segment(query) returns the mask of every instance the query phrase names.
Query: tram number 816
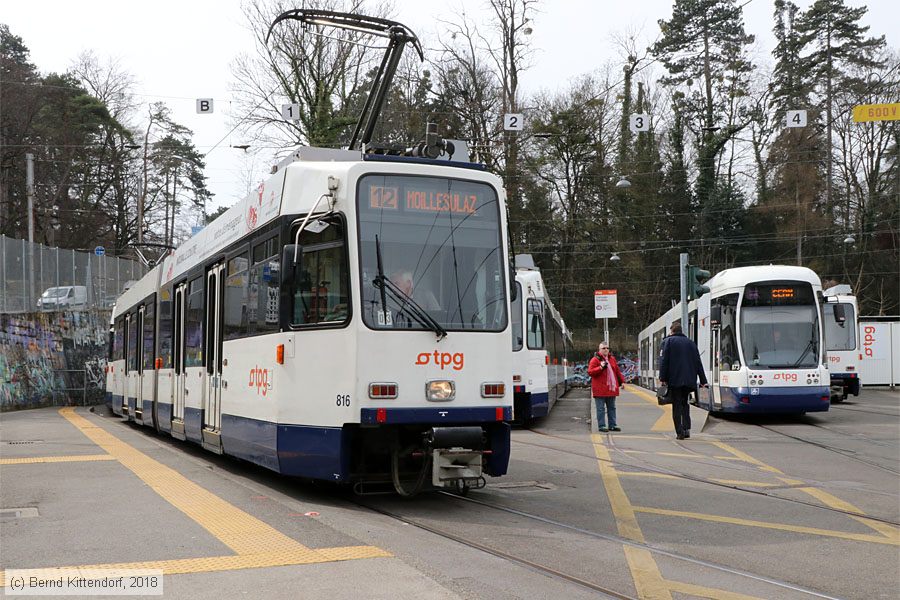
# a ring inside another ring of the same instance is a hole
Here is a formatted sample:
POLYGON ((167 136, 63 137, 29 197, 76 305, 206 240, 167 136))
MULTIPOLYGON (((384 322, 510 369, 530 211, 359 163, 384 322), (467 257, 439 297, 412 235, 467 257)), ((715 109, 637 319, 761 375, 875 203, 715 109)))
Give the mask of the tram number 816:
POLYGON ((351 405, 351 398, 350 394, 337 394, 336 399, 336 406, 341 407, 341 406, 348 407, 351 405))

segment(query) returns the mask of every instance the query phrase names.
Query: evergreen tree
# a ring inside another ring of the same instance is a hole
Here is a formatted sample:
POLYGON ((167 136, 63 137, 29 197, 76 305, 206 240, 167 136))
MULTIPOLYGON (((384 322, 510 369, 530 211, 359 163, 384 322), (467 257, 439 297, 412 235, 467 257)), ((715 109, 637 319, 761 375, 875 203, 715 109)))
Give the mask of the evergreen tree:
POLYGON ((660 81, 673 86, 692 86, 695 81, 699 81, 702 89, 687 97, 684 102, 685 116, 695 121, 694 126, 700 133, 698 144, 696 198, 701 208, 700 238, 708 237, 707 227, 714 217, 705 213, 708 205, 717 204, 716 162, 719 154, 743 125, 721 124, 721 117, 730 114, 729 105, 735 96, 745 91, 734 87, 753 68, 746 56, 745 47, 755 39, 744 31, 741 7, 733 0, 676 0, 671 20, 660 20, 662 36, 652 47, 670 74, 660 81))
POLYGON ((812 47, 812 52, 802 58, 808 64, 812 78, 823 97, 825 112, 826 148, 826 208, 833 211, 832 185, 833 181, 833 136, 834 102, 836 85, 850 85, 854 83, 848 67, 853 66, 875 67, 874 55, 882 49, 885 43, 884 37, 876 38, 864 37, 869 27, 860 25, 860 20, 867 11, 866 7, 852 8, 845 5, 843 0, 817 0, 797 20, 796 27, 799 34, 799 43, 804 47, 812 47))

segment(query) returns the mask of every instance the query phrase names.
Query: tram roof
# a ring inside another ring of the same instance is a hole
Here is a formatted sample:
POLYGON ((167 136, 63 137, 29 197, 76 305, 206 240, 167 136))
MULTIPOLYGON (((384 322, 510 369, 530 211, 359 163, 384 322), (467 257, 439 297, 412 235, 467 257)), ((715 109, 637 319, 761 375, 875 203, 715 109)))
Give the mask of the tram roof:
POLYGON ((805 267, 786 265, 762 265, 758 266, 738 267, 724 270, 714 275, 707 284, 714 291, 719 289, 742 288, 750 282, 781 281, 787 280, 808 282, 812 285, 821 287, 821 281, 816 273, 805 267))

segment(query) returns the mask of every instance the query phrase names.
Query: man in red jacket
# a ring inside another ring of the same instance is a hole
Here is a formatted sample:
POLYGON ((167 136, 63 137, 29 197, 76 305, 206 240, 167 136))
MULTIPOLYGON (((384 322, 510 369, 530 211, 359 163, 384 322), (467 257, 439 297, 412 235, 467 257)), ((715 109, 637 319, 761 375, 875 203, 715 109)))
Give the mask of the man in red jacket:
POLYGON ((616 422, 616 413, 615 400, 625 383, 624 379, 615 359, 611 354, 607 343, 602 341, 599 345, 599 351, 591 359, 588 366, 588 373, 591 378, 591 388, 596 407, 598 431, 603 432, 612 431, 616 432, 621 431, 616 422), (609 428, 606 427, 606 417, 608 413, 609 428))

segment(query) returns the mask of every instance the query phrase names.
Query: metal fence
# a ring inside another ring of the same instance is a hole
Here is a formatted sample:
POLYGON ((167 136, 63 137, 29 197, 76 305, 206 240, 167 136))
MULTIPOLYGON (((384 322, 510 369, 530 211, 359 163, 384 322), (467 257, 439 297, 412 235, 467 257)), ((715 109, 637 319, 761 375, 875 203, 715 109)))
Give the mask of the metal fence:
POLYGON ((109 308, 130 282, 138 280, 148 271, 139 261, 32 244, 24 240, 0 236, 0 313, 16 313, 48 310, 81 310, 95 308, 109 308))

